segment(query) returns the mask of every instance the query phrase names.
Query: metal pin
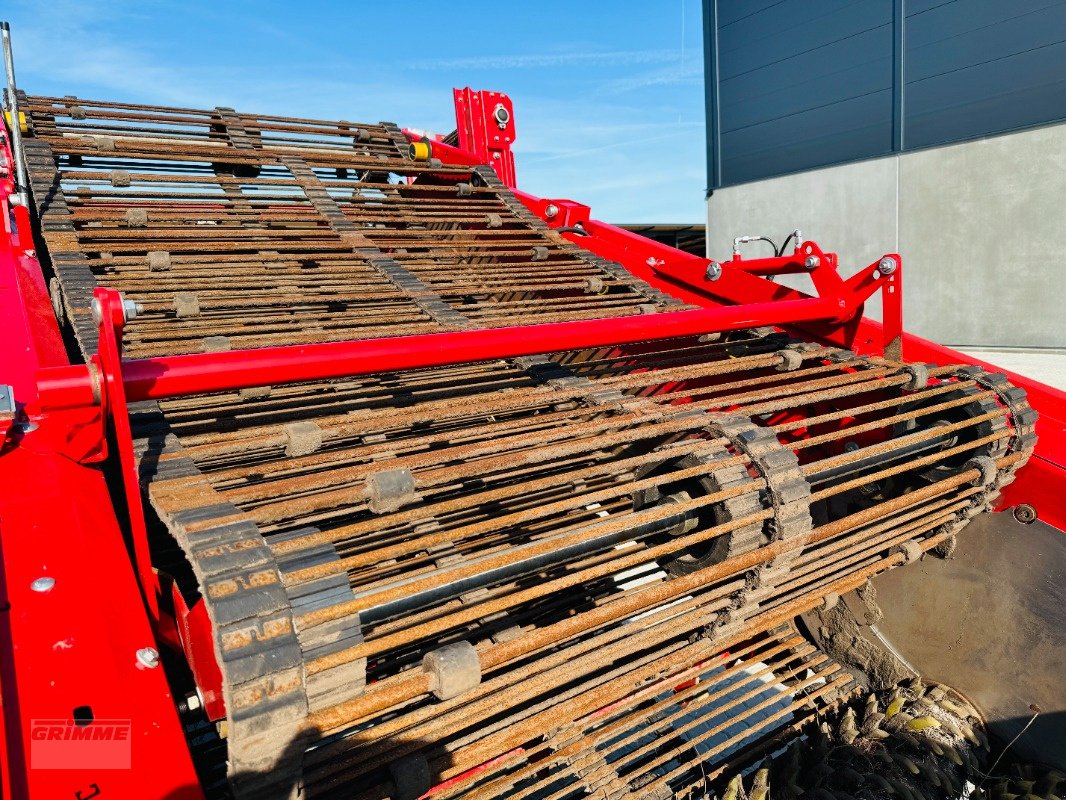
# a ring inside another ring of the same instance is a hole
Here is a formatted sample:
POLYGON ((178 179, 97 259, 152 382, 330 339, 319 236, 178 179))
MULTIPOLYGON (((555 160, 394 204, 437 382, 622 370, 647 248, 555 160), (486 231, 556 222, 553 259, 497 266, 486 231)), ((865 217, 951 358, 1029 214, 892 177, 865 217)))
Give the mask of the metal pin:
POLYGON ((11 116, 12 147, 18 183, 18 191, 16 195, 19 205, 28 206, 29 202, 29 196, 27 191, 28 181, 26 166, 22 151, 22 135, 12 49, 10 35, 10 28, 8 22, 0 22, 0 34, 2 41, 7 83, 9 109, 11 116))
POLYGON ((143 310, 143 306, 135 301, 123 299, 122 303, 123 307, 124 319, 127 321, 136 318, 143 310))

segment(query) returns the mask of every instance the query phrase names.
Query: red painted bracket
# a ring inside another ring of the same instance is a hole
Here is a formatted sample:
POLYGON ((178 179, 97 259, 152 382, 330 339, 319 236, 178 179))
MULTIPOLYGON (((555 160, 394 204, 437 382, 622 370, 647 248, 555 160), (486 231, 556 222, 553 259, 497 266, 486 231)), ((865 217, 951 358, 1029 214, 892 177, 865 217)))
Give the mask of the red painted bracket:
POLYGON ((102 378, 102 405, 113 432, 127 508, 134 559, 150 621, 159 636, 161 632, 159 599, 161 590, 158 578, 152 567, 145 516, 122 373, 121 342, 127 314, 120 293, 97 287, 92 302, 93 312, 98 324, 99 340, 99 367, 102 378))
MULTIPOLYGON (((156 643, 142 607, 138 584, 103 472, 96 465, 107 457, 102 388, 96 382, 99 358, 90 365, 70 366, 34 247, 29 208, 11 205, 11 175, 0 174, 0 379, 15 402, 0 443, 0 483, 10 490, 0 492, 0 795, 7 797, 137 797, 149 795, 182 800, 203 799, 162 665, 152 659, 149 648, 156 643), (125 768, 108 768, 106 764, 42 763, 38 749, 43 725, 71 729, 78 712, 108 725, 103 732, 125 731, 129 762, 125 768), (80 406, 41 413, 36 382, 41 369, 74 378, 86 402, 80 406)), ((9 143, 0 123, 0 150, 12 164, 9 143)))
POLYGON ((887 254, 846 281, 839 275, 837 254, 826 252, 814 241, 803 242, 788 256, 747 259, 736 253, 731 260, 721 262, 684 252, 623 229, 590 218, 590 207, 567 199, 545 199, 515 189, 515 194, 529 210, 576 244, 607 259, 621 263, 626 269, 662 290, 688 302, 705 308, 801 300, 812 296, 765 279, 782 274, 809 274, 818 297, 837 306, 837 318, 829 324, 790 320, 770 321, 763 323, 788 328, 800 334, 854 350, 860 354, 900 358, 902 325, 902 282, 901 257, 897 254, 887 254), (876 290, 882 293, 884 326, 869 321, 862 316, 863 304, 876 290))
POLYGON ((468 87, 453 90, 459 149, 474 155, 478 163, 491 165, 503 183, 513 189, 516 185, 515 162, 511 147, 516 137, 513 103, 506 94, 489 91, 474 91, 468 87))
MULTIPOLYGON (((808 297, 644 315, 465 331, 139 359, 121 362, 121 381, 113 365, 105 363, 109 388, 121 383, 129 401, 185 396, 265 385, 337 378, 516 357, 558 351, 663 340, 706 333, 803 322, 840 323, 850 318, 873 289, 859 286, 851 293, 832 298, 808 297)), ((78 368, 45 369, 38 373, 38 411, 57 410, 79 405, 92 397, 90 370, 82 366, 80 376, 74 373, 78 368)), ((122 303, 116 292, 98 288, 97 293, 110 293, 109 307, 122 303)), ((108 401, 111 415, 120 411, 113 398, 108 401)))

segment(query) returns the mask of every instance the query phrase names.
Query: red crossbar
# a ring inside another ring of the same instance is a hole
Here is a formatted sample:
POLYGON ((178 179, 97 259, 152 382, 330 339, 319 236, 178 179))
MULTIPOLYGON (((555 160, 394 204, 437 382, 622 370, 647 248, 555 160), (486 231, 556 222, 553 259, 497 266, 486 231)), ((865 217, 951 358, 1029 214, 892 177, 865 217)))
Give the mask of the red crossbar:
MULTIPOLYGON (((240 389, 254 386, 299 382, 515 357, 550 352, 644 342, 776 324, 838 320, 842 310, 836 300, 811 298, 614 318, 375 339, 129 360, 122 363, 122 379, 128 401, 158 399, 240 389)), ((38 405, 41 410, 80 406, 93 396, 93 384, 88 366, 41 370, 38 383, 38 405)))

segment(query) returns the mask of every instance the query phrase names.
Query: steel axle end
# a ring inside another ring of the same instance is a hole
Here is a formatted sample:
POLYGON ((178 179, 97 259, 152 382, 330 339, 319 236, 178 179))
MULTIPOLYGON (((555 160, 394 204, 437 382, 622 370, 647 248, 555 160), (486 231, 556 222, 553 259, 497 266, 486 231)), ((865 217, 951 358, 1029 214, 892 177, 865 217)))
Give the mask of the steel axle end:
POLYGON ((134 301, 122 299, 124 319, 128 321, 135 318, 144 312, 143 305, 134 301))

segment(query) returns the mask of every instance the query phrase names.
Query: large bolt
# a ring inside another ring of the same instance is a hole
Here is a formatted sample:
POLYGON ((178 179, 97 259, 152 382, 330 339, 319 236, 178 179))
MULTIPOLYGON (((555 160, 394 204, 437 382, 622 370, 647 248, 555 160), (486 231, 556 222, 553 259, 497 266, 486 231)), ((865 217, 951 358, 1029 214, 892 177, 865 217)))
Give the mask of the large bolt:
POLYGON ((94 324, 99 325, 102 320, 102 307, 99 299, 94 297, 91 301, 90 305, 92 317, 94 324))
POLYGON ((559 211, 558 207, 553 204, 548 204, 545 208, 544 212, 547 219, 552 219, 558 215, 559 211))
POLYGON ((888 276, 895 272, 897 268, 897 264, 895 260, 888 257, 883 257, 878 264, 878 271, 883 275, 888 276))
POLYGON ((709 281, 716 281, 722 276, 722 266, 717 262, 711 261, 706 268, 705 279, 709 281))
POLYGON ((135 318, 143 311, 143 307, 141 304, 131 300, 127 300, 123 299, 123 307, 124 319, 127 321, 135 318))
POLYGON ((821 262, 820 257, 814 255, 810 255, 805 258, 804 265, 808 270, 812 270, 820 266, 821 262))
POLYGON ((56 582, 54 578, 46 576, 40 577, 32 581, 31 588, 34 592, 43 593, 50 591, 54 586, 56 582))
POLYGON ((1036 521, 1038 517, 1037 513, 1034 507, 1028 504, 1020 504, 1013 509, 1013 516, 1019 523, 1026 524, 1030 524, 1036 521))
POLYGON ((156 668, 159 664, 159 653, 154 647, 145 647, 136 650, 136 657, 139 662, 146 667, 151 668, 156 668))

